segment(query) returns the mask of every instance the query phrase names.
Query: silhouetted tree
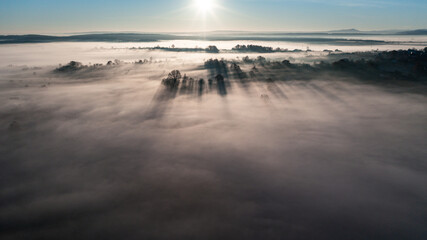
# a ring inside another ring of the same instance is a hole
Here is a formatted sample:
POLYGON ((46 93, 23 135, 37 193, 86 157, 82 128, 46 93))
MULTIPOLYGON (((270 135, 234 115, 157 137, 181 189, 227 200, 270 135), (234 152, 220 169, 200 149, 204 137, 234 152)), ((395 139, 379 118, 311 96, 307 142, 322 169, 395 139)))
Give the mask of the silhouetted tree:
MULTIPOLYGON (((237 45, 231 50, 242 52, 254 52, 265 53, 269 53, 274 52, 273 48, 271 47, 267 47, 256 45, 237 45)), ((280 50, 281 49, 277 50, 280 51, 280 50)))
POLYGON ((253 63, 253 60, 250 59, 249 56, 246 56, 242 58, 242 61, 245 63, 253 63))
POLYGON ((182 77, 182 76, 179 70, 174 70, 168 74, 168 77, 162 80, 162 84, 170 88, 170 89, 174 89, 178 87, 180 82, 180 80, 182 77))
POLYGON ((284 60, 283 62, 282 60, 282 64, 288 67, 291 67, 292 65, 289 60, 284 60))
POLYGON ((215 46, 211 45, 212 46, 208 46, 208 48, 206 50, 207 52, 212 53, 219 53, 219 49, 215 46))
POLYGON ((206 60, 204 64, 206 68, 213 68, 220 69, 224 69, 226 68, 226 64, 224 60, 212 59, 206 60))
POLYGON ((73 61, 72 61, 66 65, 62 66, 61 66, 54 71, 57 72, 72 72, 80 70, 87 67, 88 66, 86 66, 79 62, 73 61))
POLYGON ((258 56, 257 58, 257 62, 261 63, 262 64, 266 63, 266 58, 261 56, 258 56))
POLYGON ((168 74, 168 78, 171 79, 176 80, 174 81, 179 81, 182 77, 180 71, 178 70, 174 70, 168 74))

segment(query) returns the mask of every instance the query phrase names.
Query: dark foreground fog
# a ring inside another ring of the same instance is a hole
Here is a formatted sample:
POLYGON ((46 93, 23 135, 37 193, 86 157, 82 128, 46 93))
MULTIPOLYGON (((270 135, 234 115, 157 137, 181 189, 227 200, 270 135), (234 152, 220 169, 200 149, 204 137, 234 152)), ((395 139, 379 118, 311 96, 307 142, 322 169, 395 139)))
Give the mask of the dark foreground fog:
POLYGON ((233 60, 156 61, 150 60, 134 63, 112 62, 102 65, 87 65, 74 62, 60 67, 44 66, 12 66, 0 68, 0 239, 317 239, 425 239, 427 235, 427 103, 425 79, 425 53, 416 51, 367 56, 370 60, 345 60, 306 65, 284 61, 270 62, 262 57, 233 60), (422 56, 413 60, 414 53, 422 56))

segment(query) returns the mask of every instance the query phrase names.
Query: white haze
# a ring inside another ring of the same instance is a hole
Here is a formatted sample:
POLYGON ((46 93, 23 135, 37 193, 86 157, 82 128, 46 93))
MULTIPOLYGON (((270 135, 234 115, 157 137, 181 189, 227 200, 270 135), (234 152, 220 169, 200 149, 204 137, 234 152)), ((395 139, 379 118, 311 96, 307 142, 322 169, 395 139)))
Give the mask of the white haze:
MULTIPOLYGON (((133 61, 137 59, 152 58, 172 61, 177 58, 181 60, 196 60, 205 59, 213 57, 218 58, 224 57, 231 58, 238 56, 242 57, 250 54, 242 54, 228 53, 223 56, 216 54, 190 53, 181 52, 181 53, 174 52, 164 53, 155 51, 141 50, 131 50, 131 48, 150 48, 158 46, 162 47, 191 48, 199 47, 204 49, 210 45, 214 45, 221 49, 231 49, 238 44, 243 45, 251 44, 292 50, 299 49, 304 51, 308 49, 318 52, 325 50, 340 50, 344 52, 369 51, 373 51, 377 50, 382 51, 414 48, 419 49, 423 49, 427 44, 427 36, 371 36, 367 35, 357 36, 347 35, 339 36, 324 36, 320 35, 312 36, 307 35, 301 36, 294 36, 301 42, 265 41, 203 41, 181 40, 150 42, 136 42, 114 43, 108 42, 102 43, 98 42, 78 43, 52 43, 22 44, 12 44, 0 45, 0 67, 11 64, 16 65, 29 65, 33 66, 46 65, 55 65, 59 63, 65 63, 73 60, 77 60, 84 63, 94 63, 105 62, 109 60, 117 58, 123 61, 133 61), (385 41, 385 44, 373 44, 352 45, 344 42, 341 45, 325 42, 325 44, 305 43, 303 39, 312 37, 321 39, 326 38, 366 41, 366 40, 385 41)), ((287 57, 299 58, 302 53, 290 53, 287 57)), ((270 58, 275 58, 275 54, 269 54, 270 58)), ((310 55, 317 54, 312 52, 304 55, 310 55)), ((283 58, 283 53, 276 58, 283 58)), ((269 35, 259 35, 265 37, 269 35)))
MULTIPOLYGON (((109 47, 133 47, 131 43, 55 43, 1 46, 0 59, 0 235, 2 239, 420 239, 426 235, 427 157, 427 97, 407 90, 369 85, 350 78, 340 79, 322 75, 308 81, 298 80, 276 81, 274 85, 264 82, 254 82, 244 86, 233 80, 224 95, 219 94, 217 89, 203 90, 203 94, 191 92, 160 100, 155 97, 162 93, 161 80, 172 70, 177 69, 195 79, 212 77, 202 67, 204 59, 214 57, 236 59, 236 54, 172 53, 109 49, 109 47), (104 63, 116 59, 129 62, 151 57, 161 62, 141 65, 125 64, 89 74, 75 75, 60 75, 50 73, 56 66, 74 60, 86 63, 104 63)), ((299 55, 280 54, 270 55, 277 59, 306 58, 304 53, 299 55)))

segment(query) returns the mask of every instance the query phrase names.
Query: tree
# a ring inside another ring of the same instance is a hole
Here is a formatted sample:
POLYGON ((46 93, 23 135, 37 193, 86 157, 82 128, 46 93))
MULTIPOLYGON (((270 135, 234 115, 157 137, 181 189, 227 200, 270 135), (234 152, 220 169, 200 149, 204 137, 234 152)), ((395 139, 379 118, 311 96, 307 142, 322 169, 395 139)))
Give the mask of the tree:
POLYGON ((82 69, 88 67, 79 62, 73 61, 72 61, 66 65, 62 66, 61 66, 54 71, 57 72, 74 72, 82 69))
POLYGON ((162 84, 170 88, 170 89, 174 89, 178 87, 180 83, 180 78, 181 80, 182 76, 179 70, 173 70, 173 71, 169 73, 167 78, 163 79, 162 84))
POLYGON ((215 46, 211 45, 213 46, 208 46, 208 48, 206 50, 207 52, 212 53, 219 53, 219 49, 215 46))
POLYGON ((168 78, 171 79, 176 80, 174 81, 179 81, 182 77, 180 71, 178 70, 174 70, 168 74, 168 78))

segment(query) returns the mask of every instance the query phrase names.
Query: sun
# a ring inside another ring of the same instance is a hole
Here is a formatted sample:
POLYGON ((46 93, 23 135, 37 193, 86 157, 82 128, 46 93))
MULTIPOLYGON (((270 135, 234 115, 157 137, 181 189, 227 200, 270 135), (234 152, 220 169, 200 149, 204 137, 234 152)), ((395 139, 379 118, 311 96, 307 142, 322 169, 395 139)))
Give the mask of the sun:
POLYGON ((203 12, 207 12, 211 10, 213 7, 213 0, 195 0, 195 4, 199 10, 203 12))

